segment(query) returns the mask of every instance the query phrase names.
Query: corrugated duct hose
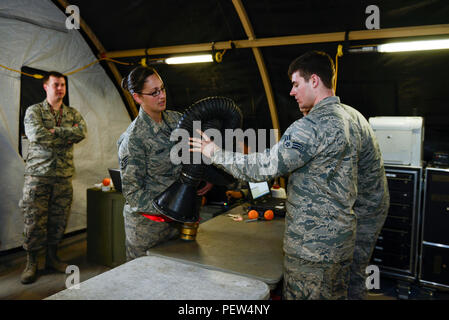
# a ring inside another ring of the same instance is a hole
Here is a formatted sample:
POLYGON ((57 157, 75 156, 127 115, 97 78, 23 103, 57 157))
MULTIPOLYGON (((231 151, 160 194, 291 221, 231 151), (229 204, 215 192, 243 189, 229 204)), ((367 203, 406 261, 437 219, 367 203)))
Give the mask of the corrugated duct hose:
MULTIPOLYGON (((233 177, 212 165, 199 164, 183 164, 181 175, 179 179, 153 200, 153 204, 160 213, 178 222, 193 223, 199 221, 199 211, 196 191, 199 185, 202 180, 209 181, 216 185, 226 185, 233 182, 233 177)), ((225 143, 223 133, 225 129, 234 129, 242 127, 242 115, 241 111, 231 99, 223 97, 208 97, 195 103, 186 110, 178 124, 177 129, 186 129, 191 138, 193 135, 194 125, 193 121, 201 121, 201 129, 203 132, 208 129, 218 129, 222 134, 222 142, 225 143)), ((193 154, 190 159, 192 163, 193 154)))

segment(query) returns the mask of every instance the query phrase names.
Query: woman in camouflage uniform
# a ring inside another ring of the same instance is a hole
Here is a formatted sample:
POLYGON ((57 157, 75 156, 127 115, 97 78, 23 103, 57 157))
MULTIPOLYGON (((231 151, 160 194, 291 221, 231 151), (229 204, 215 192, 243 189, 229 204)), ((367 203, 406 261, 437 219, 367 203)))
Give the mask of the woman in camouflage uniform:
MULTIPOLYGON (((126 255, 128 261, 144 255, 148 249, 162 242, 175 238, 179 235, 179 229, 176 223, 159 215, 158 211, 152 206, 152 199, 169 187, 179 176, 181 171, 181 165, 175 165, 170 160, 170 151, 175 142, 170 140, 171 133, 176 127, 181 116, 179 112, 166 110, 166 94, 164 84, 158 73, 153 68, 140 66, 131 71, 129 75, 122 80, 122 87, 130 92, 134 99, 140 106, 139 114, 118 140, 118 151, 122 180, 122 191, 126 201, 124 208, 125 231, 126 237, 126 255)), ((198 191, 199 196, 203 194, 212 186, 208 184, 204 188, 198 191)))

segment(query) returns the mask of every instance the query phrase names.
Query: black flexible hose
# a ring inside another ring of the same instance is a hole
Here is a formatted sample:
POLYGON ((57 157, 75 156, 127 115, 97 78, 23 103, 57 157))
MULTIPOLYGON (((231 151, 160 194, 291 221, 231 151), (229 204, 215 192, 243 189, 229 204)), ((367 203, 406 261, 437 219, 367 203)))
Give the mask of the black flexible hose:
MULTIPOLYGON (((189 164, 183 164, 180 178, 174 182, 163 192, 153 199, 152 203, 156 210, 162 214, 176 221, 186 223, 194 223, 199 221, 199 205, 197 191, 201 180, 209 181, 217 185, 226 185, 232 182, 234 178, 212 165, 198 164, 192 164, 192 153, 189 152, 190 160, 189 164)), ((225 129, 235 129, 242 126, 242 114, 240 110, 231 99, 220 97, 211 97, 200 100, 187 109, 178 123, 176 130, 180 129, 184 129, 188 131, 190 137, 194 136, 193 132, 194 126, 193 121, 200 121, 202 131, 209 129, 218 129, 222 134, 225 129)))
POLYGON ((193 130, 193 121, 201 121, 203 122, 217 120, 221 121, 222 128, 231 129, 235 129, 242 126, 242 114, 240 109, 235 104, 233 100, 225 97, 209 97, 198 101, 191 106, 185 111, 178 124, 178 128, 182 128, 187 130, 191 135, 193 130))
MULTIPOLYGON (((241 110, 237 107, 233 100, 225 97, 209 97, 198 101, 191 106, 186 110, 178 123, 177 128, 187 130, 191 138, 193 135, 193 121, 201 121, 201 129, 203 132, 209 129, 215 129, 219 130, 223 133, 225 129, 232 129, 241 128, 243 119, 241 110)), ((233 180, 232 176, 212 166, 207 166, 203 164, 184 164, 182 170, 182 178, 185 183, 198 184, 200 180, 204 179, 218 185, 225 185, 231 183, 233 180)))

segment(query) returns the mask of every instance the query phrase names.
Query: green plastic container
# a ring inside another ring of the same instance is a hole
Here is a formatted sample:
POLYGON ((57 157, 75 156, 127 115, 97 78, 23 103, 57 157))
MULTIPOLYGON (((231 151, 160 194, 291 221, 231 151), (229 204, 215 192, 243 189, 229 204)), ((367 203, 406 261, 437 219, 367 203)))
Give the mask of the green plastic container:
POLYGON ((87 256, 89 261, 110 267, 114 267, 126 262, 125 239, 124 221, 123 214, 123 209, 125 202, 123 195, 119 192, 113 191, 104 192, 99 189, 91 188, 87 190, 87 256))

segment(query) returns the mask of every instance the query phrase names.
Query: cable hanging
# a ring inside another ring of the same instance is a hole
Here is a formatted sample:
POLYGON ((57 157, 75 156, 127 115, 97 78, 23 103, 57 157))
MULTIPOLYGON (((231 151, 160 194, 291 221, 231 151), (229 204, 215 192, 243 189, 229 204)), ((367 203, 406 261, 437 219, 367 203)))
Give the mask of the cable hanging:
POLYGON ((11 71, 15 72, 20 73, 27 76, 36 78, 37 79, 42 79, 43 77, 43 75, 37 74, 31 74, 17 70, 10 68, 0 64, 0 67, 5 69, 11 71))
POLYGON ((338 66, 338 58, 342 56, 343 56, 343 47, 340 43, 337 48, 337 51, 335 59, 335 73, 334 82, 333 86, 336 93, 337 84, 338 66))
MULTIPOLYGON (((135 63, 129 63, 123 62, 109 58, 105 57, 101 57, 103 58, 98 59, 91 63, 85 66, 80 68, 64 74, 66 76, 79 72, 103 60, 124 65, 135 65, 135 63)), ((0 67, 10 71, 16 72, 24 75, 38 79, 42 79, 45 75, 37 74, 31 74, 18 70, 16 70, 0 64, 0 67)))
POLYGON ((124 65, 135 65, 135 63, 127 63, 116 60, 110 58, 104 57, 101 58, 85 66, 70 72, 63 74, 66 76, 71 75, 78 72, 83 70, 86 69, 92 65, 104 60, 104 61, 108 61, 124 65))

